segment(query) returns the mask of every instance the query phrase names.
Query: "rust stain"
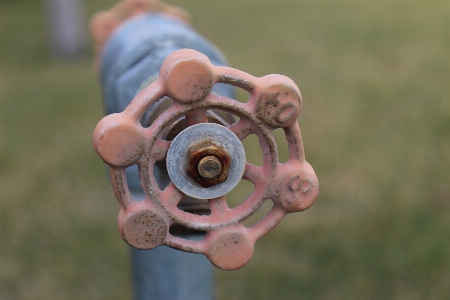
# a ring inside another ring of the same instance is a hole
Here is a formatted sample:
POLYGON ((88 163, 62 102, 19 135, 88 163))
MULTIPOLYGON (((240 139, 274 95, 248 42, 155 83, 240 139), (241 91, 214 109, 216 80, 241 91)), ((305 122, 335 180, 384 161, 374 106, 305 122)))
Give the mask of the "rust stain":
POLYGON ((228 177, 229 171, 231 164, 231 158, 225 149, 213 141, 207 141, 197 145, 192 146, 188 154, 188 159, 187 174, 196 182, 201 186, 205 188, 213 186, 221 183, 226 181, 228 177), (207 156, 211 156, 215 157, 219 159, 222 165, 222 169, 220 173, 216 176, 214 178, 208 179, 201 175, 198 168, 201 160, 207 156))

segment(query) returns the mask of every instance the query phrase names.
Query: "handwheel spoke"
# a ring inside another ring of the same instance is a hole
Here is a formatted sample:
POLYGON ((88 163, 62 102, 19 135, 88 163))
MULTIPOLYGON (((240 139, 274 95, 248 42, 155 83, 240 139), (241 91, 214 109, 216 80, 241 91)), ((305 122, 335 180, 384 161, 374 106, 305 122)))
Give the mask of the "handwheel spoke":
POLYGON ((161 138, 158 138, 153 147, 153 151, 152 155, 153 155, 155 161, 163 160, 167 155, 167 152, 171 144, 171 141, 162 140, 161 138))
POLYGON ((241 140, 245 139, 246 137, 252 133, 253 133, 253 126, 250 121, 249 121, 245 119, 240 119, 240 120, 229 127, 230 130, 241 140))
POLYGON ((207 123, 208 121, 206 113, 206 109, 197 109, 195 110, 190 112, 186 114, 187 124, 189 126, 191 126, 200 123, 207 123))
POLYGON ((171 182, 161 193, 160 196, 160 200, 163 205, 170 209, 175 209, 179 202, 182 198, 184 194, 171 182))
POLYGON ((243 179, 251 181, 256 187, 256 185, 264 182, 264 175, 263 168, 254 165, 247 162, 245 166, 244 174, 243 175, 243 179))
POLYGON ((220 197, 212 199, 209 200, 211 215, 222 215, 228 211, 230 210, 226 201, 226 197, 224 196, 220 196, 220 197))

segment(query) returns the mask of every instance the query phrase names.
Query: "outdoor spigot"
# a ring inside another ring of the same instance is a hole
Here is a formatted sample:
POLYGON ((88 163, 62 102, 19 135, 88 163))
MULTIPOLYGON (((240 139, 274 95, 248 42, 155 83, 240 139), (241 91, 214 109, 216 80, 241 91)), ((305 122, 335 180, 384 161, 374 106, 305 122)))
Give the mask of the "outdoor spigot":
POLYGON ((297 120, 302 104, 300 91, 292 80, 282 75, 269 75, 258 78, 232 68, 213 65, 205 55, 191 49, 183 49, 171 53, 162 64, 158 79, 142 90, 122 113, 107 115, 96 126, 93 136, 94 147, 99 156, 110 166, 113 189, 121 207, 118 218, 118 226, 121 237, 130 245, 139 249, 149 249, 164 245, 184 251, 204 254, 216 266, 222 269, 231 270, 242 267, 251 259, 256 241, 276 226, 287 213, 303 211, 309 208, 318 196, 319 184, 313 169, 305 160, 302 138, 297 120), (225 196, 241 179, 251 181, 256 189, 237 207, 229 208, 225 196), (256 166, 246 162, 246 155, 241 141, 251 134, 257 135, 264 156, 262 166, 256 166), (143 201, 136 201, 132 198, 126 182, 125 169, 134 164, 138 165, 141 184, 146 196, 143 201), (246 90, 250 95, 249 101, 245 103, 211 93, 212 87, 217 83, 228 84, 246 90), (196 215, 177 208, 178 203, 186 195, 199 199, 207 199, 211 213, 207 215, 196 215), (168 96, 174 102, 147 127, 142 126, 140 121, 147 110, 158 101, 168 96), (213 109, 226 111, 240 118, 228 127, 208 122, 207 111, 213 109), (283 127, 289 150, 289 160, 283 164, 279 162, 277 148, 272 131, 283 127), (175 225, 206 233, 205 238, 199 241, 188 240, 172 235, 168 229, 175 225), (163 189, 158 186, 153 174, 154 164, 165 160, 171 183, 163 189), (260 208, 264 202, 269 200, 275 203, 269 213, 251 227, 245 227, 242 223, 260 208), (169 139, 166 132, 182 119, 187 127, 169 139))

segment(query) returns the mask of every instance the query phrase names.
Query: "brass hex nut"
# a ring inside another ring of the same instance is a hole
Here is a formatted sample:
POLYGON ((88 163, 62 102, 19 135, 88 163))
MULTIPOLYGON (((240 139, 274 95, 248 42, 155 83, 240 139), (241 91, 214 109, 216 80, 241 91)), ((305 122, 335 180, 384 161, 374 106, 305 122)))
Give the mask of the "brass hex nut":
POLYGON ((210 187, 225 182, 228 178, 229 171, 231 164, 231 158, 225 149, 213 141, 206 141, 191 147, 188 152, 187 169, 187 175, 191 177, 196 183, 205 188, 210 187))

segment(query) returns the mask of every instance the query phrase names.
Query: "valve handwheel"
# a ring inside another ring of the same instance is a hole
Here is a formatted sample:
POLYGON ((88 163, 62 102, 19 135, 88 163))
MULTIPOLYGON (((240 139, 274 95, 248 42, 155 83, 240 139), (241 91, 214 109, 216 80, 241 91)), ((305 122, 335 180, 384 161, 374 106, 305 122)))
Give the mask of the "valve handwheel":
POLYGON ((212 65, 206 56, 193 50, 185 49, 173 52, 162 64, 159 78, 140 92, 123 112, 106 116, 96 126, 93 136, 94 148, 103 161, 110 166, 113 189, 121 207, 118 218, 118 226, 121 237, 130 245, 139 249, 150 249, 164 244, 183 251, 205 254, 215 266, 230 271, 242 267, 251 259, 256 241, 276 226, 287 213, 302 211, 310 207, 318 196, 319 184, 313 169, 305 160, 302 140, 297 118, 301 108, 301 98, 299 90, 293 81, 283 75, 270 75, 257 78, 236 69, 212 65), (250 181, 255 185, 255 189, 246 200, 232 209, 227 206, 225 194, 235 187, 241 178, 250 181), (263 154, 263 165, 259 167, 246 162, 244 149, 240 141, 251 134, 257 135, 263 154), (146 195, 144 201, 133 201, 126 182, 125 169, 134 164, 138 164, 141 185, 146 195), (196 215, 178 209, 177 205, 185 194, 195 198, 208 199, 211 215, 196 215), (210 93, 215 83, 226 83, 243 89, 250 93, 250 100, 246 103, 210 93), (140 123, 141 117, 153 104, 166 96, 173 100, 173 105, 166 110, 146 129, 140 123), (208 122, 206 111, 210 109, 218 109, 230 112, 239 117, 239 121, 227 127, 208 122), (169 234, 169 227, 175 223, 191 229, 206 232, 205 239, 198 241, 187 240, 169 234), (279 163, 276 144, 272 133, 275 128, 283 128, 288 142, 289 158, 286 163, 279 163), (153 175, 154 162, 166 160, 169 174, 172 181, 164 190, 160 190, 153 175), (247 228, 241 223, 253 214, 269 198, 274 204, 270 212, 253 226, 247 228), (169 126, 182 117, 186 117, 188 127, 176 136, 172 142, 162 139, 169 126))

